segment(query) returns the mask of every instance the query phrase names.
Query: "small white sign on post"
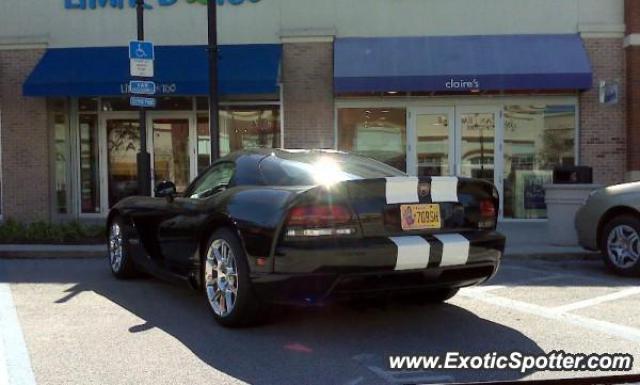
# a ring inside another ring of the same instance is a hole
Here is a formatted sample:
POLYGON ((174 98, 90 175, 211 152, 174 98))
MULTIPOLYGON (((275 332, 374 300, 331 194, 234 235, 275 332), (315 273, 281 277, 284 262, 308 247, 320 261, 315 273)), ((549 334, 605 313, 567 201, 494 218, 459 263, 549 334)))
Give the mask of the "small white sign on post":
POLYGON ((149 78, 154 76, 154 61, 146 59, 130 59, 130 75, 134 77, 149 77, 149 78))

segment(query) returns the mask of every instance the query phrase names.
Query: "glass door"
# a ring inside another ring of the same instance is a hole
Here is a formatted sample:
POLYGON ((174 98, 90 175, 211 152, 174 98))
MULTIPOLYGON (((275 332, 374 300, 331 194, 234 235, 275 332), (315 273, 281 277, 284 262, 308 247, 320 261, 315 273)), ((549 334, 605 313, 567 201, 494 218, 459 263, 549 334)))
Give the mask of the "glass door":
POLYGON ((502 197, 502 178, 500 178, 502 166, 502 118, 499 107, 469 106, 452 107, 436 107, 414 108, 409 110, 408 117, 409 124, 408 131, 407 156, 408 174, 420 176, 440 176, 453 175, 484 179, 495 184, 502 197))
POLYGON ((148 120, 149 134, 149 143, 152 162, 152 182, 154 186, 161 181, 166 180, 174 182, 178 192, 183 192, 195 175, 195 167, 192 156, 193 150, 191 140, 191 120, 189 116, 169 115, 151 115, 148 120))
MULTIPOLYGON (((502 122, 500 108, 494 107, 476 106, 478 107, 456 107, 456 128, 455 132, 456 140, 456 174, 460 176, 483 179, 495 184, 502 200, 502 180, 501 176, 502 162, 502 138, 502 122)), ((502 211, 502 202, 500 206, 502 211)))
POLYGON ((139 120, 132 118, 126 118, 108 118, 104 119, 104 127, 106 127, 106 149, 107 157, 106 168, 107 193, 108 208, 114 205, 120 200, 129 196, 138 194, 137 169, 137 157, 140 147, 139 120))
POLYGON ((454 160, 455 147, 454 134, 454 107, 434 107, 430 108, 419 108, 409 111, 409 138, 415 138, 414 142, 409 139, 407 148, 408 156, 408 172, 413 175, 422 176, 438 176, 455 175, 454 160))

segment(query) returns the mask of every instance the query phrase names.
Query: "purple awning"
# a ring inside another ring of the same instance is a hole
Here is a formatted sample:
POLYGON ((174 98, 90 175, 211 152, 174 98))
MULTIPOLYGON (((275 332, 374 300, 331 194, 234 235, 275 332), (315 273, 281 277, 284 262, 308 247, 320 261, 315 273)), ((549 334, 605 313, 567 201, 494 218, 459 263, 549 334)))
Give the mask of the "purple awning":
POLYGON ((335 43, 335 62, 334 79, 336 93, 380 92, 393 91, 416 92, 450 92, 528 90, 586 90, 592 88, 592 70, 587 53, 579 35, 519 35, 415 37, 359 38, 338 38, 335 43))

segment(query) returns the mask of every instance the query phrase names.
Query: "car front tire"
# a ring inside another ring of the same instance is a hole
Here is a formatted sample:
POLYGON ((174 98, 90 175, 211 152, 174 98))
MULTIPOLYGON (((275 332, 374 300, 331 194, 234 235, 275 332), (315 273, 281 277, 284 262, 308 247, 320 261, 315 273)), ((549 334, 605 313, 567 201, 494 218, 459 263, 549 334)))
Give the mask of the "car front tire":
POLYGON ((215 231, 209 239, 202 263, 203 285, 204 296, 208 306, 217 322, 226 327, 239 327, 255 325, 263 320, 263 308, 253 289, 250 277, 250 273, 245 253, 237 236, 229 228, 224 228, 215 231))
POLYGON ((129 225, 127 225, 121 217, 115 217, 110 223, 108 237, 108 252, 109 262, 113 275, 119 279, 125 279, 134 277, 137 275, 137 271, 130 255, 128 246, 129 244, 129 235, 131 230, 129 225))
POLYGON ((634 216, 626 215, 621 215, 611 220, 604 226, 600 242, 600 247, 605 264, 613 271, 621 275, 628 276, 640 276, 640 220, 634 216))

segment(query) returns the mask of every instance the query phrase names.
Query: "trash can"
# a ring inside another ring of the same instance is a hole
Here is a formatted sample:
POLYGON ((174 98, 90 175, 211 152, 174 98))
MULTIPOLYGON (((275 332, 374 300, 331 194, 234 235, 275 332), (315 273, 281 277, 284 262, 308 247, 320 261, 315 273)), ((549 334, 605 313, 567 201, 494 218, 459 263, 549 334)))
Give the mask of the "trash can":
POLYGON ((593 176, 592 168, 587 166, 558 166, 553 169, 553 184, 593 184, 593 176))
POLYGON ((574 166, 568 167, 556 167, 553 171, 553 184, 545 185, 545 201, 547 209, 547 223, 549 240, 551 244, 561 246, 578 246, 577 236, 574 224, 575 215, 578 210, 592 191, 603 186, 592 183, 592 168, 583 166, 574 166))

